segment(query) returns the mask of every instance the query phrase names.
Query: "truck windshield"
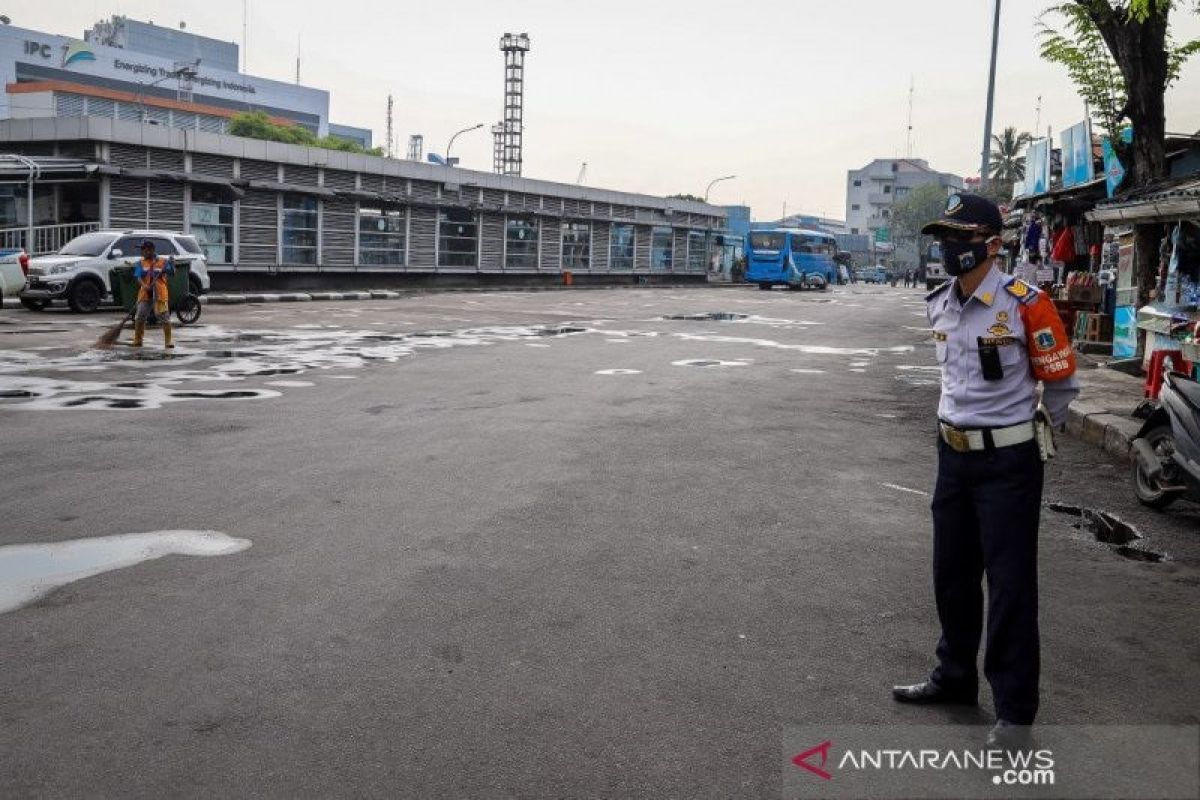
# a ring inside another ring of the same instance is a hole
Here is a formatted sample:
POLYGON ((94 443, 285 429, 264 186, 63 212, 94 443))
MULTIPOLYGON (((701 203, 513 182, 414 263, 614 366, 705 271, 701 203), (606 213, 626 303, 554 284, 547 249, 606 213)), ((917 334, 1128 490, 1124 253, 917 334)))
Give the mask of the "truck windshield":
POLYGON ((784 244, 784 234, 780 233, 752 233, 750 236, 751 246, 754 251, 777 251, 782 249, 784 244))
POLYGON ((75 237, 60 249, 59 254, 64 255, 84 256, 93 257, 101 255, 104 251, 116 238, 114 234, 90 233, 75 237))

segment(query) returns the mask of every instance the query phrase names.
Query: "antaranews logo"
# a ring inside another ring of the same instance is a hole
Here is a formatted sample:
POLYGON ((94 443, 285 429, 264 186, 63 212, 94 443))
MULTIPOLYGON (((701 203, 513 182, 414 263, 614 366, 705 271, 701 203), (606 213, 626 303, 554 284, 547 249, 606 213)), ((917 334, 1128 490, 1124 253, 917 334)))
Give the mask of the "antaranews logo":
POLYGON ((792 759, 792 763, 812 773, 823 780, 830 780, 833 776, 823 769, 827 762, 829 751, 832 746, 832 740, 826 740, 820 744, 797 755, 792 759), (811 765, 808 760, 819 754, 820 758, 819 766, 811 765))
MULTIPOLYGON (((835 763, 829 769, 847 773, 925 772, 959 772, 975 770, 992 773, 991 783, 1000 786, 1045 786, 1055 784, 1055 759, 1050 749, 1005 750, 1001 749, 920 748, 894 747, 880 748, 846 749, 833 759, 835 763)), ((825 781, 833 780, 833 773, 826 769, 833 747, 832 738, 799 753, 792 758, 792 764, 825 781)))

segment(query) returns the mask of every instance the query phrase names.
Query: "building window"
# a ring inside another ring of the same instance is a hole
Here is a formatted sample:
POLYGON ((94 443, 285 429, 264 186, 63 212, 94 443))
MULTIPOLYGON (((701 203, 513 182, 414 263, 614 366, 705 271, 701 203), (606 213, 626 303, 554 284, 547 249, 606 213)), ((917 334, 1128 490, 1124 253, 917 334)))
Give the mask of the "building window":
POLYGON ((194 184, 191 188, 190 223, 190 232, 196 237, 209 264, 231 264, 235 261, 233 255, 234 239, 234 207, 226 192, 194 184))
POLYGON ((562 224, 562 268, 569 270, 588 270, 590 265, 591 233, 591 227, 589 223, 567 223, 562 224))
POLYGON ((894 162, 891 165, 891 171, 894 172, 898 172, 898 164, 894 162))
POLYGON ((891 193, 892 188, 890 184, 885 184, 883 187, 883 193, 887 194, 891 193))
POLYGON ((859 211, 860 209, 860 204, 852 204, 851 206, 851 210, 854 211, 859 211))
POLYGON ((686 270, 691 271, 704 271, 707 248, 707 237, 705 231, 690 230, 687 234, 686 270))
POLYGON ((475 267, 477 263, 478 235, 478 224, 474 214, 469 210, 457 208, 446 208, 439 213, 438 267, 475 267))
POLYGON ((318 200, 314 197, 300 194, 284 193, 283 198, 282 239, 282 263, 289 264, 315 265, 317 261, 319 213, 318 200))
POLYGON ((538 269, 539 229, 537 219, 533 217, 509 217, 506 222, 505 247, 505 268, 533 270, 538 269))
POLYGON ((403 266, 406 262, 406 245, 407 211, 402 209, 360 208, 358 216, 359 238, 358 263, 365 266, 403 266))
POLYGON ((652 231, 651 248, 651 269, 659 271, 671 270, 673 261, 673 230, 669 227, 653 227, 652 231))
POLYGON ((881 212, 881 217, 885 219, 889 218, 889 210, 887 209, 882 209, 881 212))
POLYGON ((852 227, 850 231, 852 235, 856 235, 859 234, 859 229, 856 227, 852 227))
POLYGON ((611 228, 610 243, 610 270, 632 270, 634 266, 635 240, 635 226, 628 224, 613 224, 611 228))
POLYGON ((853 182, 853 186, 856 187, 861 187, 862 183, 861 180, 854 180, 853 182))

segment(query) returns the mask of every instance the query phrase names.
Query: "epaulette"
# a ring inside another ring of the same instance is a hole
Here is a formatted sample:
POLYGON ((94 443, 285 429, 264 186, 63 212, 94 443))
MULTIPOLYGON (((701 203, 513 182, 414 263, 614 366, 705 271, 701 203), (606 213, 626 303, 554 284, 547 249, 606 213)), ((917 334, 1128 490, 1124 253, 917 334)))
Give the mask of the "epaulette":
POLYGON ((1004 285, 1005 290, 1023 304, 1027 305, 1036 301, 1040 290, 1020 279, 1015 278, 1004 285))
POLYGON ((925 297, 926 302, 934 299, 937 295, 950 287, 952 281, 945 281, 927 294, 925 297))

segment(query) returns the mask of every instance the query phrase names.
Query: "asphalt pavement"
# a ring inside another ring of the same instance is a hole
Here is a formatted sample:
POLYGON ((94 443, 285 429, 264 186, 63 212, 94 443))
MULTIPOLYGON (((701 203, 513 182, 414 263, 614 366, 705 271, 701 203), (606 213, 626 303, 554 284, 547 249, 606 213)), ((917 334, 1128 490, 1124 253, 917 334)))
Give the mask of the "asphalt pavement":
MULTIPOLYGON (((0 796, 537 797, 761 797, 779 794, 785 724, 896 723, 989 724, 992 707, 954 712, 895 706, 888 687, 925 677, 938 633, 929 568, 937 378, 919 290, 853 286, 822 293, 681 289, 435 294, 361 302, 210 306, 167 358, 153 329, 142 352, 88 347, 117 316, 0 310, 0 545, 23 545, 45 573, 0 621, 0 796), (99 536, 99 543, 45 546, 99 536)), ((1041 541, 1043 692, 1041 723, 1194 723, 1200 720, 1200 646, 1195 635, 1200 572, 1200 510, 1147 511, 1135 505, 1127 466, 1070 439, 1048 470, 1046 500, 1117 515, 1142 535, 1123 550, 1098 541, 1074 514, 1044 511, 1041 541)))

